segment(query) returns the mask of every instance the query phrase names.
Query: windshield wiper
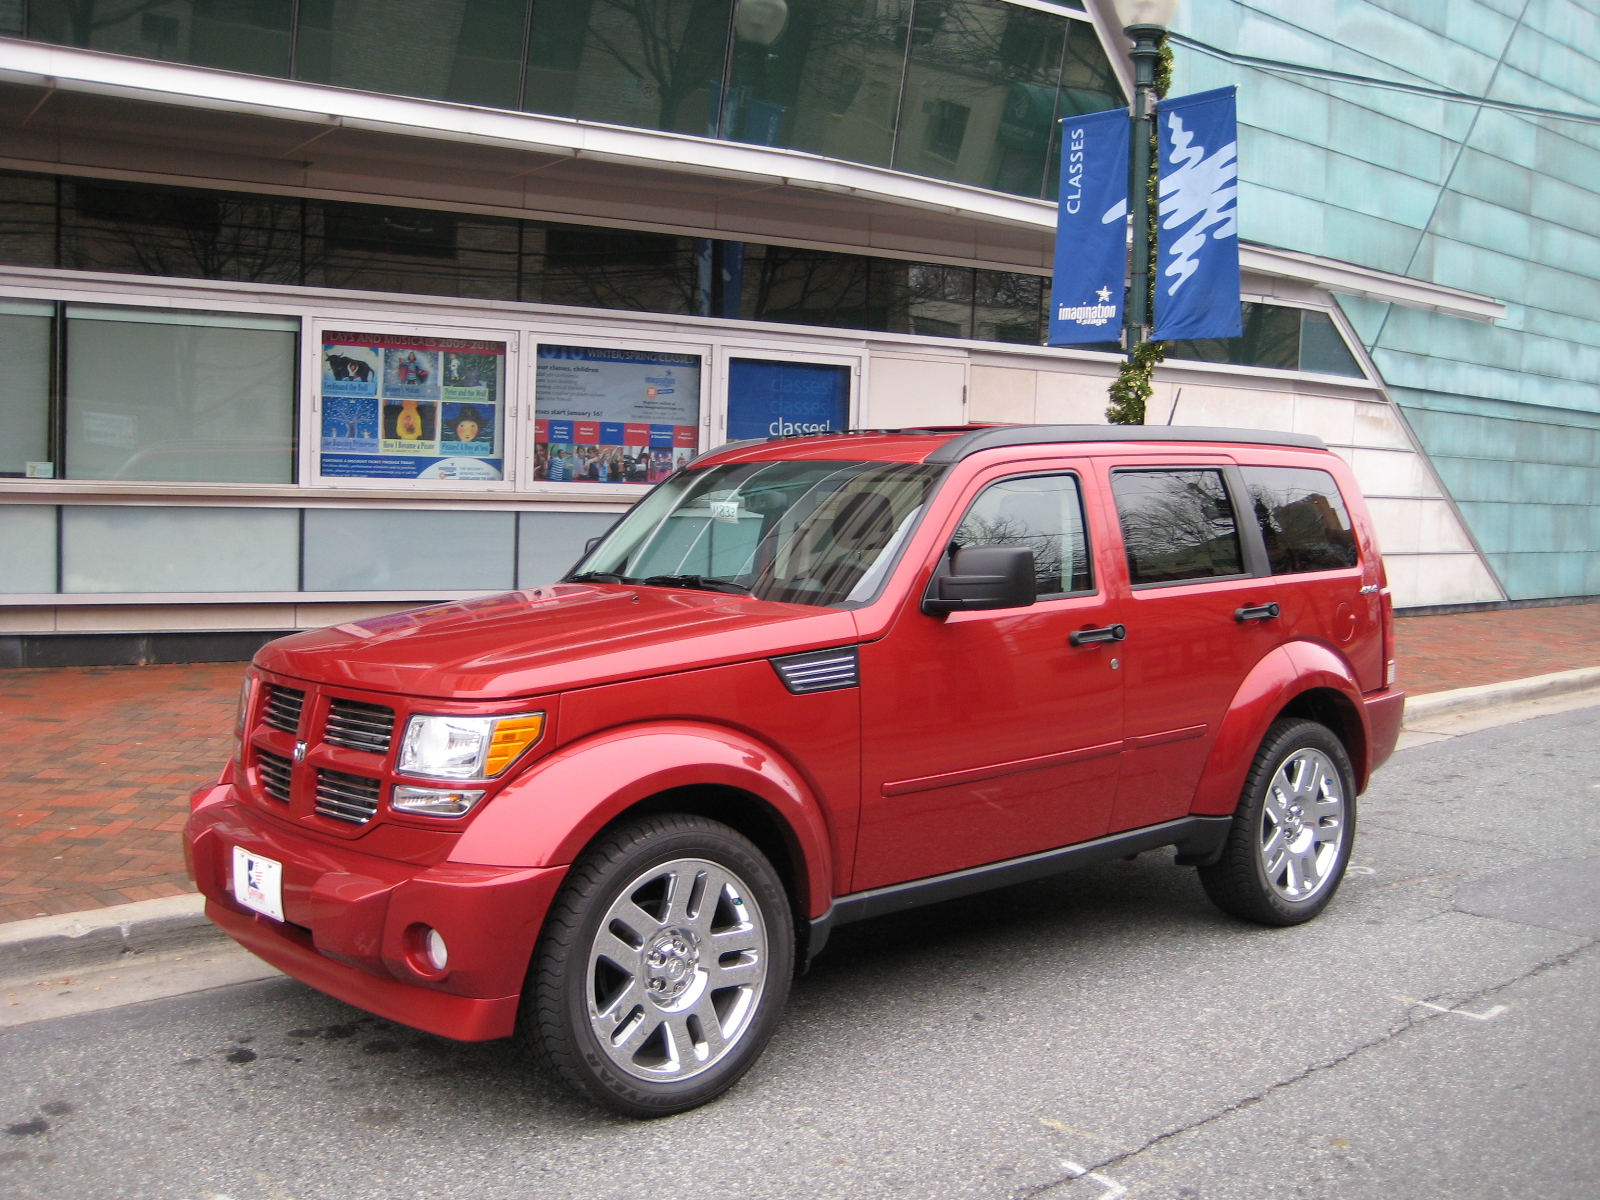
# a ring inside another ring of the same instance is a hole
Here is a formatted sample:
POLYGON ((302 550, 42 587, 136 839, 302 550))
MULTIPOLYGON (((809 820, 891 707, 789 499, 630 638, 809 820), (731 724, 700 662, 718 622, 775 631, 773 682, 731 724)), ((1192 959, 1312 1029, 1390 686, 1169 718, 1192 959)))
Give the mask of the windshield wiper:
POLYGON ((649 586, 684 587, 710 591, 737 594, 749 594, 752 589, 745 585, 726 580, 710 579, 700 575, 690 574, 678 575, 655 575, 641 579, 630 579, 625 582, 649 586))
POLYGON ((576 574, 569 577, 568 582, 597 582, 621 584, 628 582, 625 576, 615 573, 589 571, 576 574))

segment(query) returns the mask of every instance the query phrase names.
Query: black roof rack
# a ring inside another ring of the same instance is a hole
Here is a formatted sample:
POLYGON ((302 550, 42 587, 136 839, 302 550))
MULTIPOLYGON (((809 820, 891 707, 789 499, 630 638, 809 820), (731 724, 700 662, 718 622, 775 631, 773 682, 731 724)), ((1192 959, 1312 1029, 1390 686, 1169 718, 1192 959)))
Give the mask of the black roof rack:
POLYGON ((1233 428, 1117 425, 1021 425, 988 427, 961 434, 935 449, 924 461, 930 464, 952 464, 980 451, 1002 447, 1067 443, 1118 442, 1216 442, 1326 449, 1325 442, 1313 435, 1233 428))

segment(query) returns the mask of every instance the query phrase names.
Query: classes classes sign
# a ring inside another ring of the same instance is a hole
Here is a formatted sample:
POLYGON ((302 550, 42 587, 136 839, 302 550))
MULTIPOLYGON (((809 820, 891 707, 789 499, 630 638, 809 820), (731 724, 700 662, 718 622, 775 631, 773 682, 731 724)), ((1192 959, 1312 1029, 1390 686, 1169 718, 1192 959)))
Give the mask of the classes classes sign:
POLYGON ((325 477, 497 481, 504 477, 502 430, 506 343, 497 341, 358 332, 324 331, 321 349, 321 385, 320 474, 325 477))
POLYGON ((561 345, 539 345, 535 373, 535 478, 554 483, 659 483, 696 454, 699 436, 701 361, 698 355, 561 345))

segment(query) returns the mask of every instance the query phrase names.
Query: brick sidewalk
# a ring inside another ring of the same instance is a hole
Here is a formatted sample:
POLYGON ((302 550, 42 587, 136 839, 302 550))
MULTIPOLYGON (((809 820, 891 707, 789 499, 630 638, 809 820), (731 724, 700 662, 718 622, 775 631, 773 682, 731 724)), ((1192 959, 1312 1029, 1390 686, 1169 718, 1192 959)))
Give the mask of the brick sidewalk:
MULTIPOLYGON (((243 663, 172 666, 0 670, 0 784, 7 789, 0 807, 0 922, 110 905, 190 891, 177 835, 186 817, 189 790, 215 776, 230 751, 230 724, 243 663)), ((1600 605, 1407 618, 1396 623, 1401 683, 1418 694, 1600 664, 1600 605)))

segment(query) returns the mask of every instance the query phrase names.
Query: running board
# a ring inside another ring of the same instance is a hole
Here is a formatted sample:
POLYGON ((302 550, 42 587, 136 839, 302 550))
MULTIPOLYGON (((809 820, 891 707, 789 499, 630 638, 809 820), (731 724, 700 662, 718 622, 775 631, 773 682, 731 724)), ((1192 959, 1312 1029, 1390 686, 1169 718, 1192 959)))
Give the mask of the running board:
POLYGON ((837 897, 826 914, 811 920, 806 955, 808 961, 823 949, 833 928, 858 921, 1053 876, 1064 872, 1171 845, 1177 847, 1179 864, 1200 865, 1215 861, 1226 840, 1233 818, 1229 816, 1191 816, 1013 859, 837 897))

